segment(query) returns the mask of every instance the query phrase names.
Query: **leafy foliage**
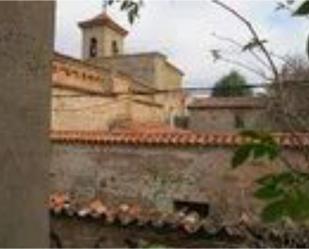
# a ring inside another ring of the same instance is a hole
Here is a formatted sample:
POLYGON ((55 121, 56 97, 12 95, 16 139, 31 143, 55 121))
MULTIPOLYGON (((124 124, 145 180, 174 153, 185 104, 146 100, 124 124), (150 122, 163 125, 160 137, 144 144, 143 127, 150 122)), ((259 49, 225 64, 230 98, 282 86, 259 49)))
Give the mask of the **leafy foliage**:
POLYGON ((212 96, 217 97, 230 97, 247 96, 251 96, 252 94, 252 90, 247 87, 247 83, 245 78, 236 71, 232 71, 227 75, 220 79, 215 85, 212 94, 212 96))
POLYGON ((264 208, 261 215, 263 220, 267 222, 275 222, 283 219, 288 217, 296 221, 301 221, 309 218, 309 201, 308 188, 309 174, 303 174, 292 172, 282 172, 284 173, 270 175, 263 180, 259 179, 257 182, 261 185, 255 193, 255 197, 268 202, 264 208))
POLYGON ((112 4, 116 3, 120 4, 120 10, 123 11, 127 12, 128 16, 128 20, 132 25, 134 22, 139 16, 140 7, 143 5, 143 1, 141 0, 108 0, 108 5, 112 5, 112 4))
MULTIPOLYGON (((297 10, 294 13, 295 16, 308 16, 309 14, 309 0, 304 0, 297 10)), ((307 42, 307 52, 306 50, 308 58, 309 58, 309 37, 308 35, 307 42)))
POLYGON ((294 13, 294 15, 298 16, 302 16, 309 15, 309 0, 305 0, 294 13))
POLYGON ((272 160, 278 156, 279 152, 279 147, 271 136, 265 133, 252 131, 244 131, 240 134, 245 138, 250 139, 250 142, 244 144, 237 149, 234 154, 232 160, 232 167, 235 168, 241 165, 250 158, 257 159, 265 157, 272 160))
MULTIPOLYGON (((261 218, 266 222, 276 222, 284 219, 289 218, 295 221, 301 221, 309 218, 309 197, 308 193, 309 187, 309 174, 296 171, 288 170, 289 171, 278 173, 270 174, 256 180, 256 182, 259 186, 254 194, 255 197, 266 202, 266 204, 261 214, 261 218)), ((252 131, 245 131, 240 134, 246 138, 248 142, 240 146, 236 151, 232 160, 232 166, 237 167, 241 165, 250 158, 257 159, 264 157, 273 160, 279 157, 279 147, 274 140, 269 134, 252 131)))

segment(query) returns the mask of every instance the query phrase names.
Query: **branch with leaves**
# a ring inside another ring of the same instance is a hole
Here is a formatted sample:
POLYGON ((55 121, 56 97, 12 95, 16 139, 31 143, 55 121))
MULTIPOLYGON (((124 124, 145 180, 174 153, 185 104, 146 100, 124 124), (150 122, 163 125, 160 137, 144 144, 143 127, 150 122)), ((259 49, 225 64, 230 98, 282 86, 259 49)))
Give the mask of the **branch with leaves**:
POLYGON ((125 11, 127 14, 129 23, 132 24, 135 22, 135 21, 139 16, 140 9, 143 5, 143 0, 108 0, 108 5, 118 4, 120 8, 121 11, 125 11))
POLYGON ((266 41, 260 38, 257 32, 249 20, 248 20, 243 16, 235 10, 229 6, 219 0, 213 0, 213 4, 214 3, 220 6, 232 14, 242 22, 248 29, 252 36, 251 40, 248 44, 244 46, 244 50, 251 50, 254 48, 258 47, 264 55, 272 71, 275 81, 279 79, 279 73, 276 65, 271 56, 269 52, 266 48, 264 44, 266 41))
POLYGON ((259 186, 254 195, 257 198, 266 202, 266 204, 261 214, 261 218, 266 222, 274 222, 286 219, 288 218, 298 222, 308 220, 309 218, 309 197, 308 193, 309 187, 309 173, 301 171, 285 158, 280 149, 280 148, 271 135, 265 133, 261 133, 253 131, 245 131, 240 134, 249 142, 243 144, 236 150, 232 159, 232 164, 233 168, 239 167, 249 160, 257 160, 265 158, 271 161, 278 160, 285 166, 286 170, 280 173, 275 173, 267 175, 257 179, 256 182, 259 186))

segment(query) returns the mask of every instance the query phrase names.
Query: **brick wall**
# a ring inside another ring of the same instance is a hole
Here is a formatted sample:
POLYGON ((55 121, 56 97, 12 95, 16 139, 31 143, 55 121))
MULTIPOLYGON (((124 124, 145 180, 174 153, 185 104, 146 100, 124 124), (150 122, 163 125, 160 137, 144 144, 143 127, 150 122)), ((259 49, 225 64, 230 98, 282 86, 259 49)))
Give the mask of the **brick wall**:
MULTIPOLYGON (((74 194, 80 199, 88 199, 98 195, 105 199, 116 202, 126 199, 142 202, 148 205, 155 205, 164 210, 171 210, 173 206, 173 200, 182 200, 208 203, 210 207, 210 217, 216 220, 222 220, 227 223, 236 221, 244 211, 255 216, 261 207, 261 203, 251 197, 255 187, 254 180, 260 176, 280 168, 279 164, 262 163, 247 166, 232 171, 230 164, 233 147, 191 147, 121 145, 99 146, 54 143, 51 170, 52 191, 67 191, 74 194)), ((301 158, 296 151, 289 150, 284 153, 299 163, 301 158)))

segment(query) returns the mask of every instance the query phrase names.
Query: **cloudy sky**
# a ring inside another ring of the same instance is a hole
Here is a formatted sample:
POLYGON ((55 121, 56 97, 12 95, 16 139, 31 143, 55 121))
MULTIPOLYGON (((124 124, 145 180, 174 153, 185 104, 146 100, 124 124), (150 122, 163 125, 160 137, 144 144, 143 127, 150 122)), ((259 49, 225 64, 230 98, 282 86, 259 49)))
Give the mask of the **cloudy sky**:
MULTIPOLYGON (((125 49, 126 53, 157 51, 167 54, 170 60, 185 72, 185 86, 212 86, 217 79, 237 67, 223 62, 214 63, 209 51, 213 49, 221 49, 227 57, 255 68, 260 67, 250 55, 242 53, 239 48, 232 45, 213 36, 213 32, 220 36, 232 38, 245 45, 250 39, 250 35, 244 26, 233 16, 214 4, 209 0, 145 0, 145 5, 141 11, 141 16, 133 26, 128 24, 126 14, 120 12, 116 6, 109 10, 109 14, 119 23, 131 32, 126 40, 125 49)), ((309 23, 307 19, 294 18, 286 11, 275 11, 277 0, 223 0, 253 22, 263 39, 268 40, 267 46, 273 51, 281 55, 300 53, 305 53, 305 42, 309 23)), ((101 11, 102 0, 58 0, 57 9, 56 42, 55 46, 57 51, 76 57, 80 57, 81 47, 81 35, 76 23, 92 17, 101 11)), ((263 81, 260 77, 243 69, 238 70, 245 75, 249 81, 253 83, 263 81)))

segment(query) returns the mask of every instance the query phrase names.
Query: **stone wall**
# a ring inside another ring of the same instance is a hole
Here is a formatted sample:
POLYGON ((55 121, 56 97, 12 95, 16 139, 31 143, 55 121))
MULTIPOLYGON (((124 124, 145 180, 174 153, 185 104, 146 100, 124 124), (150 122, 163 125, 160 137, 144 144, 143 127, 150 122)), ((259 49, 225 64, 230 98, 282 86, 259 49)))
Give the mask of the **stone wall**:
MULTIPOLYGON (((139 79, 146 85, 152 88, 164 90, 178 89, 182 87, 182 83, 183 73, 169 62, 165 56, 159 53, 139 53, 141 54, 124 55, 102 58, 98 58, 90 60, 94 65, 100 65, 106 68, 109 68, 123 72, 133 76, 134 78, 139 79)), ((165 121, 171 119, 172 115, 183 115, 184 110, 183 99, 183 93, 177 92, 166 93, 154 95, 154 100, 163 106, 161 114, 165 121)))
POLYGON ((48 217, 46 206, 48 187, 48 169, 50 152, 49 131, 51 67, 50 63, 52 56, 54 32, 54 1, 49 1, 0 1, 0 72, 1 76, 0 83, 1 88, 0 93, 1 102, 0 107, 0 138, 1 142, 0 151, 1 166, 0 173, 0 247, 15 247, 44 248, 48 246, 48 217))
POLYGON ((267 110, 267 99, 263 98, 253 97, 202 97, 189 100, 188 107, 190 121, 189 124, 190 129, 197 132, 237 132, 244 129, 265 130, 270 130, 271 126, 269 121, 269 117, 266 112, 267 110))
MULTIPOLYGON (((230 163, 233 147, 196 147, 192 146, 186 147, 164 146, 121 145, 99 146, 54 143, 51 171, 52 191, 67 191, 72 193, 80 199, 89 199, 98 195, 113 202, 124 200, 135 200, 150 205, 155 205, 163 210, 172 210, 174 201, 179 200, 205 203, 210 205, 210 217, 228 222, 234 222, 244 213, 251 214, 255 217, 261 206, 257 200, 252 198, 252 194, 256 186, 254 180, 258 177, 282 167, 277 163, 264 163, 254 164, 234 170, 231 169, 230 163)), ((286 151, 287 156, 296 160, 302 160, 296 151, 286 151)))
POLYGON ((130 104, 131 106, 131 120, 134 120, 134 122, 141 123, 156 123, 163 124, 165 120, 164 121, 164 116, 162 115, 162 111, 163 107, 159 104, 155 104, 154 100, 153 100, 146 96, 134 96, 130 104))
POLYGON ((123 120, 128 120, 130 117, 128 96, 114 97, 106 97, 91 95, 77 91, 68 90, 54 87, 52 91, 53 92, 52 109, 52 121, 51 126, 52 130, 81 130, 85 131, 98 130, 108 130, 113 123, 123 120))
MULTIPOLYGON (((129 121, 135 123, 163 123, 164 119, 162 112, 163 107, 159 104, 155 104, 151 96, 144 96, 140 95, 132 96, 130 93, 116 96, 99 96, 93 95, 80 91, 65 89, 58 87, 53 87, 52 92, 53 96, 52 103, 51 130, 66 130, 89 131, 101 130, 104 131, 111 129, 115 126, 120 125, 129 121)), ((116 84, 117 91, 124 92, 122 84, 116 84)))
POLYGON ((245 129, 268 129, 265 115, 265 110, 259 109, 250 108, 246 109, 240 108, 241 109, 233 108, 215 108, 211 109, 191 109, 189 117, 190 117, 189 126, 191 130, 198 132, 236 132, 245 129))
POLYGON ((119 70, 130 75, 135 76, 133 77, 141 80, 151 87, 155 87, 155 83, 156 71, 154 61, 154 59, 160 55, 156 53, 150 53, 152 54, 130 55, 121 55, 110 57, 103 58, 103 57, 99 58, 95 58, 90 60, 89 61, 95 65, 100 65, 106 68, 114 69, 115 70, 119 70))
POLYGON ((163 114, 163 106, 156 103, 153 95, 131 95, 131 89, 138 87, 137 91, 145 91, 145 87, 136 84, 133 79, 125 75, 91 66, 84 62, 64 55, 56 54, 53 63, 52 114, 51 130, 81 130, 85 131, 94 130, 107 130, 114 125, 126 121, 139 122, 144 123, 148 122, 155 123, 161 123, 164 121, 163 114))

